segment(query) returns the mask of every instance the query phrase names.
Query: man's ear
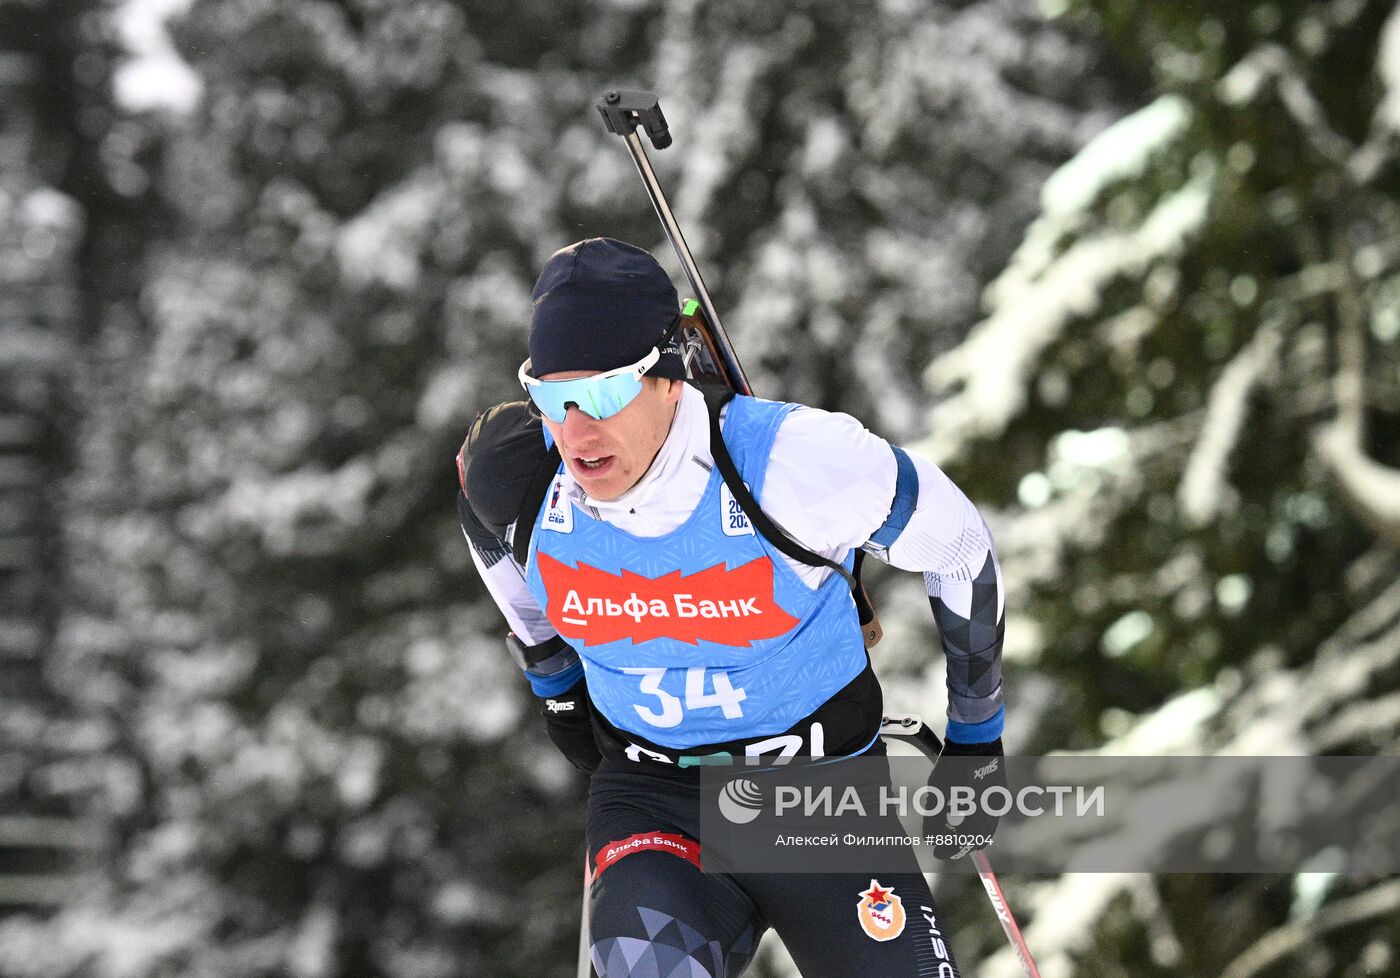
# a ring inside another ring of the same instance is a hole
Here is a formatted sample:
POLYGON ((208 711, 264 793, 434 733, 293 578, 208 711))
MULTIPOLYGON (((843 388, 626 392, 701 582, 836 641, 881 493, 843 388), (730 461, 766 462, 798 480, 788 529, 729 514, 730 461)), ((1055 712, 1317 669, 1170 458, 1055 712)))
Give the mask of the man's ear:
POLYGON ((677 403, 684 389, 685 380, 671 378, 646 376, 644 380, 645 383, 654 384, 655 389, 661 392, 666 402, 672 404, 677 403))

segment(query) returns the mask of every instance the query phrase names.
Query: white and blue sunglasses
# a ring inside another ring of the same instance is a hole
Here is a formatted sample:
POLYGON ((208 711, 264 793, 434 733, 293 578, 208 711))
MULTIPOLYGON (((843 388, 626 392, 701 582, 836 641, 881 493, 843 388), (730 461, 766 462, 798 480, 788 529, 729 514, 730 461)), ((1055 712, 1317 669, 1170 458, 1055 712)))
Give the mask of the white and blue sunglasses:
POLYGON ((594 375, 565 380, 543 381, 531 375, 531 360, 525 360, 518 371, 518 379, 536 407, 544 416, 557 423, 563 423, 566 418, 568 406, 572 404, 595 419, 604 420, 623 410, 642 391, 642 376, 660 360, 660 347, 654 347, 642 359, 632 364, 594 375))

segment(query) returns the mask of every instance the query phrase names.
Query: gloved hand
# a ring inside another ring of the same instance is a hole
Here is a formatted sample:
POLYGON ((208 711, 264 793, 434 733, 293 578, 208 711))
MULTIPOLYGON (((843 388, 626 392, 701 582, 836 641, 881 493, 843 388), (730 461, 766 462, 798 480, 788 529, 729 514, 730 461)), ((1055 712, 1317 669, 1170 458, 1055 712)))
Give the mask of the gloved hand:
MULTIPOLYGON (((944 800, 943 809, 925 819, 925 834, 961 837, 955 842, 950 841, 934 845, 934 855, 939 859, 957 859, 986 846, 997 828, 999 817, 985 812, 980 802, 986 789, 993 786, 1007 787, 1007 779, 1001 738, 989 742, 974 744, 961 744, 945 739, 943 752, 930 777, 929 784, 940 791, 944 800), (968 788, 977 810, 964 817, 950 814, 949 809, 958 794, 965 795, 968 788)), ((993 806, 999 809, 1005 807, 1005 798, 997 792, 993 806)))
POLYGON ((590 773, 598 767, 601 757, 594 735, 591 717, 591 707, 587 692, 585 679, 581 679, 564 693, 551 697, 540 698, 540 707, 550 739, 571 764, 585 773, 590 773))

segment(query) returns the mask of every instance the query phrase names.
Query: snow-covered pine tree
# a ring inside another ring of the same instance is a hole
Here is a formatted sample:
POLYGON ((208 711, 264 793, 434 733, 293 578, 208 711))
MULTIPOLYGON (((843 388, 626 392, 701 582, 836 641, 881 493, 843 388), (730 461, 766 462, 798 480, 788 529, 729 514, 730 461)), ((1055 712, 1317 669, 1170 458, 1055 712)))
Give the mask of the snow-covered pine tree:
MULTIPOLYGON (((1001 502, 996 529, 1015 610, 1007 654, 1054 681, 1039 696, 1021 749, 1098 748, 1124 753, 1359 753, 1393 751, 1400 735, 1400 705, 1393 692, 1400 669, 1400 346, 1396 90, 1400 89, 1400 20, 1391 1, 1221 5, 1081 0, 1052 6, 1098 25, 1126 62, 1150 73, 1155 96, 1093 141, 1043 186, 1040 215, 985 297, 986 314, 964 344, 933 362, 925 376, 937 397, 922 446, 978 498, 1001 502)), ((1036 903, 1046 912, 1027 932, 1046 969, 1066 974, 1355 975, 1394 971, 1400 891, 1392 880, 1337 875, 1322 863, 1294 877, 1070 877, 1041 887, 1036 903), (1060 927, 1058 908, 1073 905, 1098 923, 1088 930, 1060 927)), ((986 973, 1012 976, 1016 966, 1002 955, 986 973)))

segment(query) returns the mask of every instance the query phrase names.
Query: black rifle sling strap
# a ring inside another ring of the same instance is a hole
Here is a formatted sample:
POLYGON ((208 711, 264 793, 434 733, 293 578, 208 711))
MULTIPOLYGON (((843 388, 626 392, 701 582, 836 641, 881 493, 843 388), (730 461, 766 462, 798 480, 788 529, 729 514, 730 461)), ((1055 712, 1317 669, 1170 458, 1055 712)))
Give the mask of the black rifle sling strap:
POLYGON ((866 648, 871 647, 879 641, 882 631, 878 619, 860 580, 860 575, 864 554, 859 548, 855 552, 853 570, 849 571, 841 564, 815 553, 802 545, 768 517, 743 481, 723 439, 720 420, 720 409, 735 396, 735 392, 727 388, 709 385, 699 387, 704 394, 710 418, 711 452, 725 482, 739 506, 758 532, 789 558, 811 566, 826 567, 840 574, 850 586, 856 605, 866 648))
POLYGON ((557 445, 551 445, 535 473, 523 499, 512 539, 512 553, 517 563, 524 567, 527 561, 531 537, 541 507, 562 461, 562 457, 557 445))

